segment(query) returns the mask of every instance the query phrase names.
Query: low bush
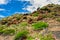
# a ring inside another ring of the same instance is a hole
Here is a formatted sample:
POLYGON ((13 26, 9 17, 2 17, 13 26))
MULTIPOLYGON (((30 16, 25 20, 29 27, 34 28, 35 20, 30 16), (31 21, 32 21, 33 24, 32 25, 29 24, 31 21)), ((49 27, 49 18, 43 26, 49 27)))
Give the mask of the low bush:
POLYGON ((26 40, 33 40, 33 37, 29 36, 29 38, 28 36, 26 40))
POLYGON ((40 35, 40 40, 55 40, 52 36, 52 34, 50 34, 46 35, 42 36, 44 35, 40 35))
POLYGON ((57 21, 60 22, 60 18, 57 18, 57 21))
POLYGON ((20 26, 24 26, 24 27, 28 25, 27 22, 22 22, 21 21, 20 26))
POLYGON ((12 35, 16 32, 15 31, 14 29, 6 29, 4 30, 3 31, 3 35, 12 35))
POLYGON ((16 32, 15 31, 14 29, 3 29, 5 30, 0 30, 0 34, 7 35, 12 35, 16 32))
POLYGON ((34 30, 42 30, 44 28, 48 27, 48 24, 45 22, 44 22, 40 21, 42 22, 33 23, 32 25, 34 30))
POLYGON ((4 25, 0 25, 0 34, 2 34, 4 29, 7 27, 4 25))
POLYGON ((28 31, 27 31, 23 30, 25 31, 18 32, 16 35, 14 40, 23 40, 27 38, 28 31))
POLYGON ((4 28, 5 27, 0 27, 0 30, 3 30, 4 28))
POLYGON ((3 30, 0 30, 0 35, 3 34, 3 30))
POLYGON ((39 15, 37 11, 36 13, 32 14, 34 17, 38 16, 39 15))
POLYGON ((48 16, 45 14, 42 15, 43 18, 47 18, 48 16))
POLYGON ((51 16, 52 15, 56 16, 58 14, 55 12, 51 12, 51 16))

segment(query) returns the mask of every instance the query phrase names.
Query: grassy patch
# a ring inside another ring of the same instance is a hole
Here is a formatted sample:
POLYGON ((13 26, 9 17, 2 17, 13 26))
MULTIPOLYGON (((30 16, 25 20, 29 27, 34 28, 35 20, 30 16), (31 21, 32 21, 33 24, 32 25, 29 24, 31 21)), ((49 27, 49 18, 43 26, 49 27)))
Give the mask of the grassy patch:
POLYGON ((29 36, 29 38, 28 36, 26 40, 33 40, 33 37, 29 36))
POLYGON ((15 31, 14 29, 5 29, 3 30, 4 29, 0 30, 0 34, 7 35, 12 35, 16 32, 15 31))
POLYGON ((57 18, 57 21, 60 22, 60 18, 57 18))
POLYGON ((36 30, 40 30, 49 26, 48 25, 46 22, 44 22, 40 21, 42 22, 33 23, 32 25, 35 31, 36 30))
POLYGON ((24 27, 28 25, 27 22, 22 22, 21 21, 20 26, 24 26, 24 27))
POLYGON ((3 34, 6 35, 12 35, 16 32, 15 31, 14 29, 5 29, 4 31, 3 29, 3 34))
POLYGON ((3 30, 7 27, 4 25, 0 25, 0 34, 3 34, 4 31, 3 30))
POLYGON ((52 34, 48 34, 43 36, 41 34, 40 36, 40 40, 55 40, 52 36, 52 34))
POLYGON ((34 18, 35 17, 39 15, 37 11, 36 13, 33 14, 34 18))
POLYGON ((19 31, 16 35, 14 40, 22 40, 27 38, 28 31, 24 31, 26 30, 20 32, 19 31))

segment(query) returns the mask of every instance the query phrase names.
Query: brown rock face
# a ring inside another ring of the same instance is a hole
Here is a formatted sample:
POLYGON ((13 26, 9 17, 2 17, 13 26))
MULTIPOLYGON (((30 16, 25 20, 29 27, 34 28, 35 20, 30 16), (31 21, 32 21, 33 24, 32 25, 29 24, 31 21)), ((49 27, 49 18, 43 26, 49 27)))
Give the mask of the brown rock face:
POLYGON ((27 37, 25 36, 20 39, 21 40, 26 40, 27 37))
POLYGON ((43 19, 42 15, 39 15, 37 19, 37 21, 42 20, 43 19))
POLYGON ((30 25, 33 21, 33 19, 29 18, 28 21, 28 22, 30 25))

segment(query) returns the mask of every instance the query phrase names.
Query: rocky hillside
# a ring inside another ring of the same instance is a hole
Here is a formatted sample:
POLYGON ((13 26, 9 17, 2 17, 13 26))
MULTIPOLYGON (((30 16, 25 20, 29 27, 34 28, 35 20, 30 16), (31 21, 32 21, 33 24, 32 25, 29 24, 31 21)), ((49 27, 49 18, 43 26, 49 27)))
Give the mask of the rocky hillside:
POLYGON ((38 8, 37 11, 31 12, 33 13, 19 14, 15 14, 11 16, 4 18, 0 20, 0 40, 60 40, 60 35, 59 37, 60 33, 60 5, 56 4, 49 4, 41 8, 38 8))

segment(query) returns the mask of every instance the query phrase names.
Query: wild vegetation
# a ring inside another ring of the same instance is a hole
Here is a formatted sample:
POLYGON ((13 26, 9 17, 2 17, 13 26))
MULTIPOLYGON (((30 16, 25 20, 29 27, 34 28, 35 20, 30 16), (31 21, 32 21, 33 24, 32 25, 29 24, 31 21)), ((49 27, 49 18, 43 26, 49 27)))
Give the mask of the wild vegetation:
POLYGON ((48 25, 48 24, 44 22, 36 22, 38 23, 33 23, 32 25, 35 31, 36 30, 41 30, 49 26, 48 25))
MULTIPOLYGON (((60 23, 60 5, 56 4, 49 4, 41 8, 38 8, 37 11, 31 12, 33 13, 19 14, 15 14, 11 16, 4 18, 3 17, 0 21, 0 35, 4 36, 8 36, 6 35, 13 37, 11 36, 15 36, 11 39, 14 40, 56 40, 54 36, 53 37, 53 33, 49 34, 51 31, 50 32, 49 28, 54 27, 52 26, 50 27, 50 22, 51 24, 50 20, 54 20, 55 23, 55 21, 60 23), (40 34, 41 34, 41 35, 40 36, 40 34)), ((8 40, 10 40, 9 38, 8 40)))

